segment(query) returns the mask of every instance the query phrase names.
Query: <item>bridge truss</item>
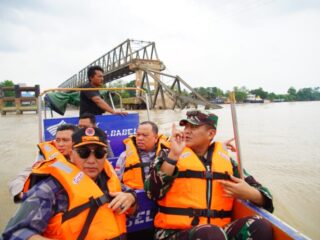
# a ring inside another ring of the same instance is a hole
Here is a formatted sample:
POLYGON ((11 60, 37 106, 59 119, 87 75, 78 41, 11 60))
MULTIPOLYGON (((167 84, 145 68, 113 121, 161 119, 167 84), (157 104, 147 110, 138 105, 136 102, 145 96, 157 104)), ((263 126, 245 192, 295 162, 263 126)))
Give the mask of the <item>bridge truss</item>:
MULTIPOLYGON (((74 88, 81 87, 88 82, 87 73, 87 69, 91 66, 98 65, 104 69, 104 83, 109 83, 135 73, 135 79, 136 87, 147 89, 149 96, 149 101, 152 108, 158 108, 165 109, 178 107, 182 109, 191 105, 198 108, 198 105, 202 105, 206 108, 221 108, 221 107, 208 101, 199 94, 185 81, 178 76, 174 76, 163 72, 165 70, 165 66, 158 56, 154 42, 132 40, 128 39, 87 66, 58 86, 61 88, 74 88), (185 96, 187 91, 189 96, 185 96)), ((138 95, 141 93, 137 91, 137 97, 143 97, 138 95)))

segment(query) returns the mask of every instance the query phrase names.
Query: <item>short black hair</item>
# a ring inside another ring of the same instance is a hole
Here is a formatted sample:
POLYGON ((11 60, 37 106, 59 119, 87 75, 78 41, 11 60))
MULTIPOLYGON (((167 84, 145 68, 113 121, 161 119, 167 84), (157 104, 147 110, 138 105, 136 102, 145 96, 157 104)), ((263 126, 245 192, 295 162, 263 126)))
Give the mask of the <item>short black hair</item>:
POLYGON ((86 112, 79 116, 79 119, 88 119, 86 118, 90 119, 90 121, 94 126, 96 123, 96 119, 95 115, 87 112, 86 112))
POLYGON ((158 126, 156 125, 157 124, 151 121, 145 121, 143 122, 142 122, 138 125, 144 125, 148 124, 151 125, 153 133, 157 135, 159 130, 158 131, 158 126))
POLYGON ((95 71, 99 71, 104 72, 103 68, 99 67, 101 66, 96 65, 94 66, 89 67, 87 71, 87 76, 90 83, 91 80, 90 79, 95 75, 95 71))
POLYGON ((60 131, 71 130, 73 132, 74 132, 79 129, 78 128, 78 127, 72 124, 62 124, 58 126, 56 133, 60 131))

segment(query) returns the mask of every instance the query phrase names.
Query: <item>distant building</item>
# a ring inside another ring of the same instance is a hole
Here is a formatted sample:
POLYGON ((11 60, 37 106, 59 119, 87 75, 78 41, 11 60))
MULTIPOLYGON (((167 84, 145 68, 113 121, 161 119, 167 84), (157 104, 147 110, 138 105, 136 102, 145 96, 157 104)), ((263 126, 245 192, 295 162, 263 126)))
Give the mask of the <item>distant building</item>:
POLYGON ((264 101, 265 100, 261 99, 258 95, 257 98, 255 94, 248 94, 246 99, 243 101, 246 103, 264 103, 264 101))

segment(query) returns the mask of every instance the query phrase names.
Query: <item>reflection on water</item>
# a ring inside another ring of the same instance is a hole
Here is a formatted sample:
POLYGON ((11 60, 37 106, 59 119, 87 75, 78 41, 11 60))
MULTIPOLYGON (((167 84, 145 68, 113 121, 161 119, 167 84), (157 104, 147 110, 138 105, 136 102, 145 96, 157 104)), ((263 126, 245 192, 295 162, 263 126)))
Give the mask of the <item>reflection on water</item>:
MULTIPOLYGON (((249 104, 237 105, 237 111, 241 150, 244 167, 261 182, 270 188, 274 196, 276 209, 275 214, 313 239, 320 239, 320 232, 318 228, 320 221, 320 209, 318 205, 318 199, 320 199, 320 179, 317 175, 320 170, 320 146, 319 142, 320 136, 320 102, 303 102, 297 103, 249 104)), ((0 201, 2 210, 0 217, 0 232, 16 208, 9 196, 6 184, 8 180, 32 162, 36 153, 36 145, 38 137, 37 116, 33 114, 19 116, 9 115, 0 117, 0 143, 1 155, 0 186, 2 194, 0 201)), ((172 123, 178 124, 178 120, 185 116, 185 111, 160 110, 151 112, 151 119, 159 124, 161 132, 170 135, 172 123)), ((223 109, 213 110, 219 117, 218 129, 216 139, 222 141, 229 139, 233 136, 232 123, 229 105, 224 105, 223 109)), ((141 111, 140 116, 141 120, 146 120, 146 113, 141 111)))

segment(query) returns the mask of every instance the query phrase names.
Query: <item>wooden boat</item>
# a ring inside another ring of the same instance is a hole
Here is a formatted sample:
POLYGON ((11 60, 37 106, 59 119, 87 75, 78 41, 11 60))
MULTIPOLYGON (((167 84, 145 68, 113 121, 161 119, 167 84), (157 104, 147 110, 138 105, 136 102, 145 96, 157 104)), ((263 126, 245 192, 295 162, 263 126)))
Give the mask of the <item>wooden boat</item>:
MULTIPOLYGON (((138 113, 130 113, 129 115, 124 117, 119 115, 105 115, 97 116, 96 119, 98 126, 106 132, 110 141, 111 146, 116 157, 108 160, 114 165, 121 152, 125 150, 122 141, 130 135, 135 133, 139 123, 139 117, 138 113)), ((275 240, 283 240, 296 239, 301 240, 310 239, 272 214, 258 207, 247 201, 235 200, 233 212, 233 220, 248 216, 259 215, 271 223, 273 227, 274 237, 275 240)), ((156 211, 156 207, 154 203, 148 199, 144 191, 140 190, 137 194, 140 207, 136 217, 127 220, 127 224, 128 232, 132 232, 152 228, 153 226, 153 217, 156 211)), ((39 111, 40 139, 47 141, 53 139, 55 131, 60 124, 67 123, 78 124, 78 117, 66 117, 60 118, 42 119, 41 111, 39 111)), ((41 104, 41 100, 39 96, 39 107, 41 104)), ((150 116, 148 112, 148 118, 150 116)), ((148 107, 148 102, 146 104, 148 107)))

